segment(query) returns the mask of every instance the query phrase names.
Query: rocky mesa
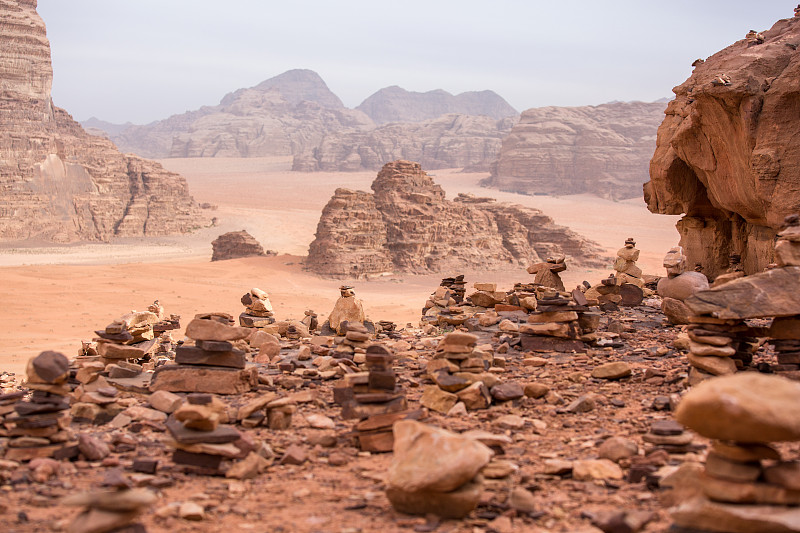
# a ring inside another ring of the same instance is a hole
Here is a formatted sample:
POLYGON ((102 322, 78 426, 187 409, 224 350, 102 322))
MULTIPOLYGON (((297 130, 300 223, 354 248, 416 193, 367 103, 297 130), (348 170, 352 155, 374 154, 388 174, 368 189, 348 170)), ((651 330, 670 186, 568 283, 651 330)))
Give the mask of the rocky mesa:
POLYGON ((729 254, 740 254, 745 273, 760 271, 772 260, 774 239, 784 217, 800 210, 800 123, 797 119, 800 88, 800 58, 797 48, 800 43, 800 19, 779 20, 769 31, 740 40, 705 60, 696 62, 696 69, 685 82, 673 89, 676 97, 668 106, 665 119, 658 130, 657 148, 650 164, 650 180, 644 187, 644 198, 653 213, 686 215, 677 223, 682 245, 691 265, 700 264, 711 278, 726 270, 729 254))
POLYGON ((647 166, 654 149, 657 128, 663 117, 665 103, 614 102, 597 106, 532 108, 523 112, 518 122, 503 140, 496 164, 484 185, 507 191, 528 194, 573 194, 588 193, 611 199, 631 198, 639 195, 641 186, 647 179, 647 166))
POLYGON ((471 268, 492 269, 538 262, 552 255, 566 254, 577 264, 599 267, 603 265, 596 245, 564 227, 557 225, 540 211, 508 203, 497 203, 492 199, 461 196, 452 201, 445 199, 445 192, 422 168, 419 163, 401 160, 385 164, 371 186, 373 193, 339 188, 323 211, 306 263, 308 269, 325 276, 356 278, 389 272, 429 273, 471 268))
POLYGON ((67 112, 54 106, 51 99, 52 71, 49 46, 44 23, 36 12, 37 0, 1 0, 0 7, 3 30, 0 37, 3 60, 0 64, 0 214, 0 240, 42 239, 60 242, 80 240, 107 240, 112 237, 162 235, 185 232, 204 224, 200 210, 190 195, 185 181, 180 175, 164 170, 159 164, 121 153, 108 140, 87 134, 67 112))

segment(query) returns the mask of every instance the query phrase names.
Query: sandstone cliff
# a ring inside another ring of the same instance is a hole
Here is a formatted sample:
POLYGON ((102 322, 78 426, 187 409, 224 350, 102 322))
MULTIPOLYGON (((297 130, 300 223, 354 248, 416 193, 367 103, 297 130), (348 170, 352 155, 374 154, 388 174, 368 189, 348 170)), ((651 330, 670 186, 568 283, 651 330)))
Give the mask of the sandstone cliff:
POLYGON ((397 86, 392 86, 380 90, 366 99, 356 108, 366 114, 377 124, 383 124, 391 122, 419 122, 436 118, 445 114, 484 115, 498 120, 509 117, 517 116, 518 112, 500 96, 489 90, 465 92, 457 95, 453 95, 441 89, 423 93, 408 91, 397 86))
POLYGON ((639 196, 642 184, 647 180, 647 166, 655 145, 656 130, 663 117, 665 103, 616 102, 595 106, 571 107, 547 107, 530 109, 523 112, 518 123, 503 141, 495 167, 484 185, 507 191, 529 194, 567 194, 590 193, 606 198, 619 199, 639 196))
POLYGON ((399 159, 419 161, 423 167, 430 169, 471 167, 473 171, 487 170, 497 157, 503 137, 509 133, 515 121, 512 117, 498 120, 485 116, 474 116, 451 114, 425 121, 387 124, 370 131, 351 131, 330 133, 324 137, 319 145, 306 150, 294 158, 293 171, 340 171, 379 170, 385 163, 399 159))
POLYGON ((582 238, 567 228, 555 225, 551 219, 538 210, 461 195, 454 201, 446 201, 444 191, 422 169, 418 163, 403 160, 385 164, 372 185, 373 194, 339 188, 321 215, 315 240, 311 244, 306 267, 320 275, 353 278, 390 271, 426 273, 468 269, 491 269, 539 262, 551 255, 565 253, 575 265, 602 267, 596 244, 582 238))
POLYGON ((253 157, 291 155, 302 152, 306 147, 317 146, 327 133, 347 129, 357 131, 369 129, 375 126, 368 117, 359 111, 347 109, 316 73, 308 70, 292 70, 250 88, 240 89, 224 96, 218 106, 207 106, 143 126, 132 126, 111 137, 122 149, 149 157, 253 157))
POLYGON ((185 180, 179 175, 166 171, 156 163, 120 153, 109 140, 89 135, 65 111, 54 106, 51 99, 52 71, 49 46, 44 23, 36 12, 37 0, 0 0, 0 49, 4 52, 0 64, 0 239, 11 240, 38 238, 61 242, 80 240, 106 240, 115 236, 161 235, 188 231, 202 224, 199 208, 189 194, 185 180))
POLYGON ((797 48, 800 43, 800 18, 778 21, 764 36, 764 43, 743 39, 715 54, 699 65, 685 82, 673 89, 677 97, 668 106, 665 119, 658 130, 657 148, 650 164, 650 181, 644 187, 644 198, 653 213, 685 214, 678 224, 682 245, 691 265, 700 263, 711 278, 727 268, 729 252, 741 254, 745 272, 752 273, 763 269, 772 259, 774 237, 785 216, 800 210, 800 55, 797 48))

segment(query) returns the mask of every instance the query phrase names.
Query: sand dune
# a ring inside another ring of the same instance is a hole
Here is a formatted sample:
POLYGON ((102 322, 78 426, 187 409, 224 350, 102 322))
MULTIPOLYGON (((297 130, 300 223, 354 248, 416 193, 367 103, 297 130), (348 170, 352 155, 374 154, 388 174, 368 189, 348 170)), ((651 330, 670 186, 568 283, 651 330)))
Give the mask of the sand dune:
MULTIPOLYGON (((5 327, 0 330, 0 370, 21 371, 27 358, 46 349, 57 349, 71 355, 100 328, 130 309, 143 309, 158 298, 168 313, 181 314, 184 324, 197 312, 222 311, 237 315, 242 308, 238 298, 253 285, 269 292, 278 318, 300 318, 306 309, 315 309, 323 319, 333 306, 341 281, 322 279, 302 270, 302 261, 315 232, 320 211, 338 186, 368 191, 375 173, 291 173, 288 158, 259 158, 255 159, 171 159, 162 161, 165 167, 185 174, 196 200, 216 205, 217 226, 186 236, 151 239, 126 239, 107 244, 83 244, 39 247, 0 244, 0 278, 3 287, 0 319, 5 327), (222 232, 247 229, 268 249, 279 251, 281 255, 210 263, 211 241, 222 232)), ((477 183, 486 174, 465 174, 454 170, 434 171, 436 181, 444 187, 450 199, 460 191, 539 208, 561 223, 600 243, 612 256, 628 236, 635 237, 642 252, 639 263, 645 272, 660 273, 663 254, 679 240, 674 225, 677 217, 651 215, 639 199, 615 203, 590 196, 532 197, 480 188, 477 183)), ((374 281, 353 283, 371 318, 392 320, 400 324, 417 323, 422 305, 443 276, 396 276, 374 281)), ((498 272, 466 272, 468 281, 496 281, 504 289, 516 282, 532 279, 522 269, 498 272)), ((611 271, 590 271, 568 270, 563 277, 569 286, 586 279, 595 283, 611 271)))

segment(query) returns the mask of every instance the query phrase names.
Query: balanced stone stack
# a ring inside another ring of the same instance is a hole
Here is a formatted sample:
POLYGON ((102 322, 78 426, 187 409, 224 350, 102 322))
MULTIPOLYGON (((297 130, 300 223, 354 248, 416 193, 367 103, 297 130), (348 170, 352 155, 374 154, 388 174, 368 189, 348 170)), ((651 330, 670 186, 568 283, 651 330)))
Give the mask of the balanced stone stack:
POLYGON ((366 358, 366 371, 345 374, 343 386, 334 388, 334 401, 342 406, 342 419, 364 419, 376 415, 399 412, 407 410, 407 403, 403 389, 398 385, 396 375, 392 366, 393 356, 385 347, 378 345, 373 345, 368 347, 365 354, 366 358))
POLYGON ((704 274, 696 271, 687 271, 686 264, 686 257, 683 253, 682 247, 678 246, 669 250, 662 263, 667 272, 667 277, 660 278, 657 285, 657 293, 662 299, 661 310, 672 324, 687 324, 689 317, 695 314, 686 306, 685 301, 698 292, 709 288, 708 280, 704 274))
POLYGON ((778 317, 774 319, 768 331, 769 339, 768 343, 772 345, 774 349, 777 361, 777 365, 770 367, 776 372, 782 373, 787 377, 795 379, 800 379, 800 316, 792 317, 778 317))
POLYGON ((133 482, 128 479, 118 470, 111 470, 106 475, 101 485, 107 489, 74 494, 60 500, 63 505, 80 507, 84 508, 72 521, 67 529, 68 533, 90 532, 97 533, 147 533, 143 524, 136 522, 137 517, 146 509, 156 502, 157 498, 156 494, 147 489, 133 488, 133 482))
POLYGON ((369 329, 375 330, 371 322, 367 321, 362 302, 355 298, 355 294, 352 286, 344 285, 340 287, 340 296, 337 300, 329 316, 329 319, 321 326, 321 335, 333 335, 345 336, 348 324, 360 323, 369 329))
POLYGON ((662 449, 671 454, 683 454, 698 451, 702 447, 694 443, 694 437, 692 433, 685 430, 684 426, 673 420, 657 420, 652 423, 649 432, 643 435, 643 441, 649 446, 644 449, 648 454, 657 449, 662 449))
POLYGON ((363 323, 357 322, 349 322, 345 324, 346 330, 345 335, 343 339, 339 338, 336 339, 337 345, 334 356, 340 359, 346 359, 353 360, 356 353, 364 354, 368 346, 371 335, 363 323))
POLYGON ((737 357, 739 343, 738 336, 749 329, 743 320, 727 320, 706 316, 692 316, 688 327, 689 343, 688 359, 691 366, 689 378, 689 383, 693 385, 714 376, 727 375, 735 373, 738 367, 743 367, 745 354, 741 354, 737 357))
POLYGON ((620 303, 625 306, 634 306, 638 305, 642 302, 644 295, 644 287, 645 283, 642 277, 642 271, 636 264, 640 254, 639 250, 635 248, 636 243, 633 238, 626 239, 624 247, 617 251, 617 258, 613 266, 615 272, 616 284, 619 288, 619 294, 621 298, 620 303))
POLYGON ((585 343, 581 338, 597 329, 599 322, 599 314, 589 312, 589 307, 577 304, 572 294, 566 293, 543 294, 538 300, 538 310, 528 315, 527 322, 519 327, 521 347, 526 351, 547 352, 551 351, 566 352, 585 352, 587 348, 585 343))
POLYGON ((469 316, 464 314, 459 307, 464 302, 465 288, 464 276, 460 275, 454 278, 444 278, 438 288, 434 291, 426 302, 422 310, 422 322, 425 323, 439 325, 461 325, 469 316), (440 315, 448 316, 453 315, 457 316, 455 320, 456 324, 439 320, 440 315), (459 322, 457 319, 464 318, 459 322))
POLYGON ((134 311, 121 317, 110 324, 103 330, 96 330, 97 337, 93 340, 97 343, 96 350, 106 364, 128 359, 139 360, 147 358, 155 349, 157 342, 155 338, 153 326, 160 321, 155 313, 148 311, 138 312, 134 311))
POLYGON ((27 387, 33 391, 28 400, 20 400, 13 402, 13 412, 6 415, 3 421, 9 438, 5 453, 5 460, 26 461, 40 457, 53 457, 60 458, 72 456, 77 447, 70 427, 71 419, 69 402, 67 398, 71 391, 67 383, 70 371, 68 359, 62 354, 52 351, 45 351, 27 362, 27 387))
POLYGON ((234 326, 232 317, 225 313, 198 314, 186 327, 186 336, 195 341, 194 346, 184 344, 176 349, 176 364, 163 365, 155 370, 150 386, 150 391, 165 390, 171 392, 195 392, 219 394, 239 394, 256 388, 259 382, 256 367, 246 368, 245 353, 235 348, 231 342, 247 338, 254 331, 249 328, 234 326))
POLYGON ((478 337, 470 333, 454 332, 446 335, 438 345, 434 359, 428 363, 427 374, 435 384, 426 387, 420 401, 423 406, 435 411, 447 413, 461 401, 467 410, 484 409, 489 407, 492 397, 489 389, 499 381, 496 376, 488 372, 493 362, 493 355, 476 349, 478 337))
POLYGON ((239 322, 242 327, 255 328, 259 328, 269 326, 275 322, 273 309, 267 293, 257 288, 253 288, 241 297, 241 302, 245 307, 245 311, 239 315, 239 322))
POLYGON ((449 277, 443 278, 440 285, 451 291, 456 305, 463 303, 466 291, 466 284, 465 277, 462 273, 454 277, 449 277))
POLYGON ((561 291, 565 290, 564 285, 558 273, 566 270, 567 268, 564 255, 556 257, 550 257, 544 262, 534 264, 528 267, 527 271, 531 274, 535 274, 534 283, 555 289, 561 291))
POLYGON ((310 334, 314 332, 318 329, 319 325, 318 316, 313 310, 306 310, 304 313, 304 318, 300 320, 306 327, 310 334))
POLYGON ((167 420, 166 425, 169 436, 165 442, 174 449, 172 461, 186 471, 206 475, 224 475, 228 465, 222 462, 227 459, 242 459, 255 447, 234 427, 227 424, 228 418, 227 406, 218 398, 210 394, 196 394, 188 394, 187 402, 181 405, 167 420))
POLYGON ((504 292, 498 291, 495 283, 485 283, 477 282, 472 285, 477 290, 468 296, 468 300, 475 306, 490 309, 494 309, 496 305, 504 303, 507 299, 508 295, 504 292))
POLYGON ((780 377, 747 372, 706 381, 689 391, 679 404, 675 415, 678 421, 713 441, 699 480, 703 495, 681 503, 670 511, 676 525, 686 531, 775 532, 800 532, 800 462, 784 458, 772 444, 782 441, 800 442, 800 423, 796 414, 796 407, 800 402, 800 384, 780 377))

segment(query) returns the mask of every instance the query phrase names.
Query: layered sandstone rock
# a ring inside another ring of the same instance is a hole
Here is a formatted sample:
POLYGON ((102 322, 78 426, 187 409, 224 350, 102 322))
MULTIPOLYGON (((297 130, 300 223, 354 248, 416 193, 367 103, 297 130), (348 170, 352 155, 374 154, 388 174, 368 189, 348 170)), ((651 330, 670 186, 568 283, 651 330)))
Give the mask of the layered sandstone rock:
POLYGON ((339 189, 324 210, 318 226, 316 239, 311 245, 306 265, 309 269, 322 275, 353 278, 390 271, 425 273, 464 268, 489 269, 542 261, 545 256, 566 253, 575 264, 601 267, 595 244, 582 238, 567 228, 555 225, 551 219, 537 210, 511 204, 495 203, 493 199, 460 196, 454 201, 446 201, 444 191, 422 169, 419 163, 400 160, 385 165, 371 186, 375 194, 339 189))
POLYGON ((685 215, 677 225, 689 264, 700 264, 711 278, 725 271, 730 253, 740 254, 745 273, 757 272, 772 261, 774 237, 785 216, 800 209, 800 123, 797 119, 798 80, 800 76, 800 60, 796 49, 800 41, 800 18, 777 21, 770 30, 763 32, 764 42, 742 39, 698 64, 690 78, 674 89, 676 97, 668 106, 665 118, 658 131, 657 147, 650 165, 650 180, 643 189, 649 210, 656 213, 685 215))
POLYGON ((218 106, 207 106, 143 126, 132 126, 111 137, 122 149, 149 157, 252 157, 292 155, 319 144, 327 133, 347 129, 358 131, 374 127, 372 121, 361 112, 347 109, 315 72, 307 70, 292 70, 250 88, 240 89, 223 97, 218 106))
POLYGON ((449 114, 421 122, 390 123, 369 131, 352 131, 336 132, 326 135, 319 144, 294 157, 293 171, 343 171, 378 170, 387 162, 401 159, 419 161, 423 167, 430 169, 470 167, 473 171, 487 170, 496 158, 503 138, 511 131, 516 118, 510 117, 498 120, 487 116, 474 116, 454 114, 449 114))
POLYGON ((4 57, 0 65, 0 239, 15 240, 34 238, 63 242, 78 240, 105 240, 117 236, 162 235, 189 231, 203 223, 199 209, 189 194, 185 180, 177 174, 166 171, 156 163, 120 153, 109 140, 88 135, 67 112, 54 106, 50 96, 52 77, 49 43, 46 36, 44 23, 36 12, 36 0, 0 0, 1 31, 0 46, 4 57))
POLYGON ((590 193, 606 198, 619 199, 639 196, 641 186, 647 179, 647 166, 655 145, 656 130, 663 117, 665 103, 616 102, 597 106, 533 108, 523 112, 519 121, 503 141, 496 166, 484 184, 502 190, 527 194, 569 194, 590 193))
POLYGON ((356 109, 362 111, 378 124, 393 122, 419 122, 436 118, 445 114, 484 115, 497 120, 518 115, 517 111, 501 97, 492 91, 474 91, 453 95, 441 89, 423 93, 408 91, 397 86, 390 86, 382 89, 367 98, 356 109))
POLYGON ((244 230, 234 232, 229 232, 221 235, 212 242, 212 261, 232 259, 244 257, 268 255, 260 243, 250 234, 244 230))

